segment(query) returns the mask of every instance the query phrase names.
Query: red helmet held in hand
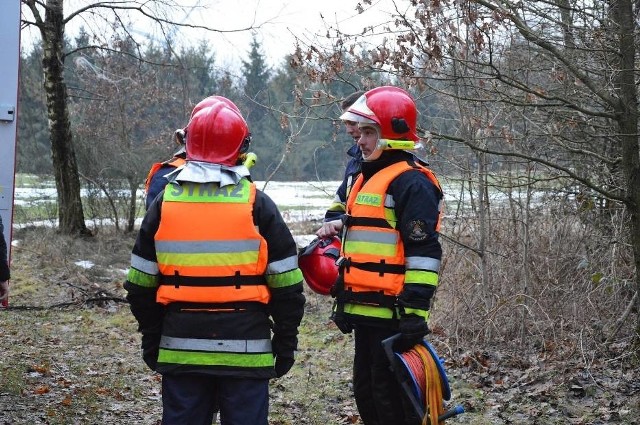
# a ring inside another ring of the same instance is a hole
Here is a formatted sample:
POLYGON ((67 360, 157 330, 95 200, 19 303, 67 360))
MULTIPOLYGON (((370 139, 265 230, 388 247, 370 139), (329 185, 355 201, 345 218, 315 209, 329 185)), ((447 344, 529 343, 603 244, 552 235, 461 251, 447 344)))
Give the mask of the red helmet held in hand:
POLYGON ((332 238, 316 239, 309 244, 299 255, 298 263, 306 282, 310 288, 315 292, 322 295, 329 295, 332 288, 338 276, 338 268, 336 261, 340 255, 341 242, 339 238, 334 237, 332 238))

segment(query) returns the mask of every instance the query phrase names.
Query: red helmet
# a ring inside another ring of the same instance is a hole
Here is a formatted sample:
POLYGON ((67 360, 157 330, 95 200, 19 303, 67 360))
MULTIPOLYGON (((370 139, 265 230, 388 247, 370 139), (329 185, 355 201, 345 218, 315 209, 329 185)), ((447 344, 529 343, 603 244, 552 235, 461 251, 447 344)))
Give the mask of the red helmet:
POLYGON ((202 108, 193 115, 187 127, 187 141, 186 145, 187 159, 231 166, 236 165, 239 154, 248 149, 250 139, 250 135, 247 124, 239 111, 229 106, 226 102, 217 101, 209 106, 202 108))
POLYGON ((349 115, 352 121, 375 123, 380 128, 380 139, 403 140, 419 141, 416 131, 417 117, 417 111, 415 103, 411 96, 405 91, 397 87, 391 86, 381 86, 368 91, 353 104, 343 116, 349 115))
MULTIPOLYGON (((213 105, 220 102, 224 103, 233 109, 240 113, 239 108, 230 100, 222 96, 212 95, 200 101, 193 109, 191 113, 190 119, 199 111, 205 108, 213 105)), ((185 147, 186 141, 186 127, 182 129, 177 129, 175 132, 175 139, 176 143, 180 146, 180 149, 173 155, 184 154, 186 151, 185 147)))
POLYGON ((204 108, 208 107, 220 102, 224 103, 232 109, 240 113, 239 108, 230 100, 225 97, 216 95, 212 95, 200 101, 193 109, 191 114, 191 118, 199 111, 204 108))
POLYGON ((309 287, 315 292, 322 295, 329 295, 332 288, 338 276, 338 268, 336 261, 340 255, 341 242, 337 236, 332 238, 316 239, 309 244, 299 255, 298 265, 302 272, 305 280, 309 287))

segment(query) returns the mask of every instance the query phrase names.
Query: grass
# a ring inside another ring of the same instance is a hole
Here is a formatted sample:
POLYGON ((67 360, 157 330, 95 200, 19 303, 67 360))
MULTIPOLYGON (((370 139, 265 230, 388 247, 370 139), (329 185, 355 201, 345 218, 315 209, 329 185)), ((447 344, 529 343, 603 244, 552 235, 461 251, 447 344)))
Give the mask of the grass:
POLYGON ((44 176, 32 174, 16 173, 15 176, 15 186, 18 187, 41 188, 46 188, 55 187, 55 182, 51 176, 44 176))
MULTIPOLYGON (((105 228, 93 238, 72 239, 45 227, 15 230, 14 237, 18 242, 13 251, 10 309, 0 310, 0 403, 3 410, 0 423, 64 425, 83 424, 138 424, 157 425, 161 410, 160 376, 149 371, 141 360, 136 323, 125 302, 122 285, 135 235, 116 233, 105 228), (96 265, 88 270, 74 264, 79 260, 89 260, 96 265)), ((438 306, 434 310, 431 342, 445 361, 453 396, 452 403, 463 404, 467 412, 446 424, 500 425, 510 423, 524 424, 638 424, 640 417, 640 371, 625 366, 626 357, 599 362, 592 358, 587 366, 583 361, 588 352, 561 359, 537 351, 517 352, 512 341, 484 345, 479 335, 470 340, 454 336, 458 326, 468 326, 460 312, 448 308, 448 297, 465 292, 464 280, 453 280, 448 276, 449 282, 438 295, 438 306), (584 396, 571 391, 576 386, 584 389, 584 396)), ((353 351, 352 335, 342 335, 328 318, 333 299, 316 294, 306 289, 307 303, 300 331, 296 363, 287 376, 271 381, 270 425, 332 425, 359 424, 359 419, 352 394, 351 367, 353 351)), ((307 233, 314 224, 291 226, 294 234, 307 233)), ((449 274, 462 267, 462 261, 449 274)))

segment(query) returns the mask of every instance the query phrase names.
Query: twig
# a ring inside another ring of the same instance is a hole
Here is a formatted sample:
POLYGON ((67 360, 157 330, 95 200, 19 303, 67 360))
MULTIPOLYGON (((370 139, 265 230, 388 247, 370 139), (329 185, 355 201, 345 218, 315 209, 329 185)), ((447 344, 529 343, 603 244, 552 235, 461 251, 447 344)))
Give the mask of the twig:
MULTIPOLYGON (((585 367, 586 372, 596 386, 604 390, 604 387, 598 383, 596 379, 591 372, 591 363, 592 365, 594 360, 592 356, 591 361, 588 361, 586 354, 586 351, 583 345, 583 330, 581 330, 579 336, 580 348, 585 367)), ((589 354, 593 354, 592 350, 589 354)))
POLYGON ((112 301, 122 303, 128 303, 128 302, 125 298, 110 296, 112 297, 102 297, 90 298, 85 300, 84 303, 95 302, 108 301, 112 301))
POLYGON ((36 311, 50 310, 52 309, 63 308, 71 306, 79 306, 85 304, 91 303, 95 303, 107 301, 112 301, 120 303, 128 303, 128 301, 124 298, 112 296, 107 297, 98 297, 88 298, 84 300, 54 304, 47 306, 19 305, 10 305, 6 307, 0 308, 0 311, 5 310, 13 310, 36 311))
POLYGON ((617 319, 613 328, 605 342, 605 346, 608 348, 614 338, 620 330, 623 324, 626 320, 630 314, 638 298, 638 292, 635 292, 631 300, 627 306, 622 316, 617 319))

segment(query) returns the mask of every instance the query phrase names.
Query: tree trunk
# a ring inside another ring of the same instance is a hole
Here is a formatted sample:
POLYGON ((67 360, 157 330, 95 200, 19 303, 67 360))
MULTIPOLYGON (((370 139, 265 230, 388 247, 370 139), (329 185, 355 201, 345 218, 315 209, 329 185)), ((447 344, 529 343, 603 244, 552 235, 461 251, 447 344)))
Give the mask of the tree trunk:
MULTIPOLYGON (((625 178, 627 205, 631 220, 631 242, 634 254, 636 288, 635 292, 640 294, 640 146, 638 140, 638 98, 635 83, 634 67, 636 50, 635 46, 633 9, 631 0, 621 1, 610 2, 612 17, 619 27, 619 48, 620 54, 619 73, 617 81, 620 95, 618 114, 618 122, 622 147, 622 165, 625 178)), ((637 336, 640 336, 640 308, 638 310, 635 327, 637 336)))
POLYGON ((139 186, 138 180, 128 176, 127 181, 128 181, 131 195, 129 199, 129 209, 127 223, 125 231, 128 232, 133 232, 135 228, 135 224, 137 207, 137 190, 139 186))
POLYGON ((80 181, 70 126, 67 101, 67 89, 63 74, 64 66, 63 46, 64 41, 63 0, 47 0, 44 26, 42 30, 43 48, 44 87, 48 114, 52 159, 58 199, 58 207, 59 229, 61 233, 72 235, 83 234, 90 234, 85 224, 81 195, 80 181))

